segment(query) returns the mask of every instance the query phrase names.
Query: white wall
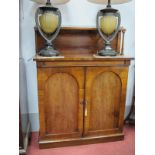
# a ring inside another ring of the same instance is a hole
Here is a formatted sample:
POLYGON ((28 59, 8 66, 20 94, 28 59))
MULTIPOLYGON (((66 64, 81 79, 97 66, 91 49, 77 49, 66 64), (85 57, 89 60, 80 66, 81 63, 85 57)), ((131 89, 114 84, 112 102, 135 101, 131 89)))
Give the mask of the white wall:
MULTIPOLYGON (((24 59, 25 64, 26 68, 27 86, 27 91, 29 110, 32 129, 34 131, 38 130, 39 126, 38 119, 38 103, 37 92, 36 69, 36 65, 34 61, 32 59, 35 54, 35 47, 34 28, 35 24, 34 17, 35 11, 37 7, 34 3, 28 0, 19 0, 21 1, 20 6, 20 42, 21 48, 20 53, 20 57, 24 59)), ((96 22, 95 21, 97 11, 104 8, 104 6, 90 3, 85 0, 71 0, 70 2, 64 5, 58 6, 57 7, 61 10, 62 16, 62 26, 88 27, 95 27, 96 22)), ((134 30, 135 23, 135 19, 134 0, 132 2, 125 4, 112 6, 115 8, 120 10, 122 19, 121 25, 127 29, 127 31, 125 35, 125 54, 129 55, 134 56, 135 50, 134 52, 135 46, 135 28, 134 30)), ((131 103, 132 93, 133 89, 134 73, 134 69, 133 64, 130 68, 129 73, 129 79, 128 83, 127 96, 126 105, 128 108, 131 103)))

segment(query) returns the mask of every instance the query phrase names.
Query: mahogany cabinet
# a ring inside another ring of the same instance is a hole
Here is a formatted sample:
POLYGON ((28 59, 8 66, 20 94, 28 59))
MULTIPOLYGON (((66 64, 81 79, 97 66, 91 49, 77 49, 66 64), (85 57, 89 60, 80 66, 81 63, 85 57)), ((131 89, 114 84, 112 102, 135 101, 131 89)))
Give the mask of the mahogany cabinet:
MULTIPOLYGON (((39 144, 40 148, 58 147, 72 145, 76 145, 111 141, 122 140, 124 137, 123 128, 125 105, 126 91, 128 72, 128 68, 130 64, 131 58, 121 55, 114 57, 98 57, 94 56, 96 45, 89 43, 99 41, 99 37, 95 37, 97 33, 91 30, 81 30, 77 33, 78 29, 71 33, 68 29, 66 34, 63 32, 60 33, 60 38, 55 42, 55 46, 61 50, 63 57, 52 58, 48 57, 43 57, 36 55, 34 59, 37 63, 38 94, 39 100, 39 113, 40 125, 39 144), (65 45, 65 41, 73 38, 69 45, 65 45), (63 41, 63 46, 59 44, 63 41), (79 36, 80 40, 77 40, 79 36), (92 37, 95 38, 93 41, 92 37), (77 44, 73 43, 77 42, 77 44), (91 45, 87 46, 87 44, 91 45)), ((36 30, 36 49, 42 46, 41 38, 36 30)), ((115 47, 118 44, 114 44, 115 47)))

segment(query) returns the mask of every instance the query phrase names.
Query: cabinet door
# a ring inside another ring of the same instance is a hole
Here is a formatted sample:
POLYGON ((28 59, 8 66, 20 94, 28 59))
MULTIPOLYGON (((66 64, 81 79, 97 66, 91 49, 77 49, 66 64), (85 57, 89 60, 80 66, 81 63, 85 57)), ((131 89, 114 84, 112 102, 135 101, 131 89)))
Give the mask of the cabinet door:
POLYGON ((84 87, 84 72, 83 68, 79 67, 66 67, 62 68, 38 68, 38 82, 39 102, 40 124, 40 138, 43 139, 57 139, 72 138, 81 137, 83 130, 83 106, 82 101, 83 103, 84 87))
POLYGON ((88 67, 86 73, 86 90, 85 103, 86 103, 85 107, 85 111, 84 128, 85 128, 84 135, 90 136, 94 136, 110 134, 118 133, 122 132, 123 121, 124 117, 125 101, 126 91, 126 87, 128 72, 128 68, 126 67, 88 67))

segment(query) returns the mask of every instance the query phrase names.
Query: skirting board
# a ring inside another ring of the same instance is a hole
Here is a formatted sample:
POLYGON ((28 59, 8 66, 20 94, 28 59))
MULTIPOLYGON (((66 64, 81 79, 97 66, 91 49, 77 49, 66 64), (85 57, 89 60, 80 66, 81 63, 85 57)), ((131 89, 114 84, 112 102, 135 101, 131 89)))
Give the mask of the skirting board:
POLYGON ((39 114, 37 113, 29 113, 29 118, 31 125, 31 132, 38 132, 39 130, 39 114))
POLYGON ((104 136, 92 137, 86 137, 78 139, 74 139, 58 140, 51 141, 47 140, 49 141, 45 140, 39 140, 39 147, 40 149, 51 148, 61 147, 68 146, 81 145, 92 144, 97 143, 101 143, 115 141, 123 140, 124 138, 124 134, 122 133, 118 133, 120 134, 108 135, 104 136))
POLYGON ((23 149, 19 149, 19 155, 26 155, 29 141, 30 133, 30 123, 28 123, 26 134, 24 138, 24 148, 23 149))

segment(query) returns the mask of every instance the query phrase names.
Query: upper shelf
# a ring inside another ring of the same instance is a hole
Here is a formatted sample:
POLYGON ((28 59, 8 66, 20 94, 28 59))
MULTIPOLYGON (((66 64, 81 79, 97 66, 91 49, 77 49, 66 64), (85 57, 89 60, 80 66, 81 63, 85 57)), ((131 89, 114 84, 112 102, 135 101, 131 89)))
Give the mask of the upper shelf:
MULTIPOLYGON (((95 54, 98 50, 102 49, 104 45, 104 41, 103 40, 98 33, 97 29, 95 28, 88 28, 70 27, 62 27, 58 36, 55 40, 54 43, 54 47, 58 50, 59 50, 62 55, 73 55, 73 54, 77 55, 81 54, 90 55, 95 54)), ((119 54, 123 55, 124 47, 124 35, 126 30, 123 28, 121 28, 118 33, 117 35, 112 42, 112 46, 119 54)), ((40 49, 42 49, 45 45, 45 41, 41 36, 36 27, 35 30, 36 48, 36 55, 40 49)))

